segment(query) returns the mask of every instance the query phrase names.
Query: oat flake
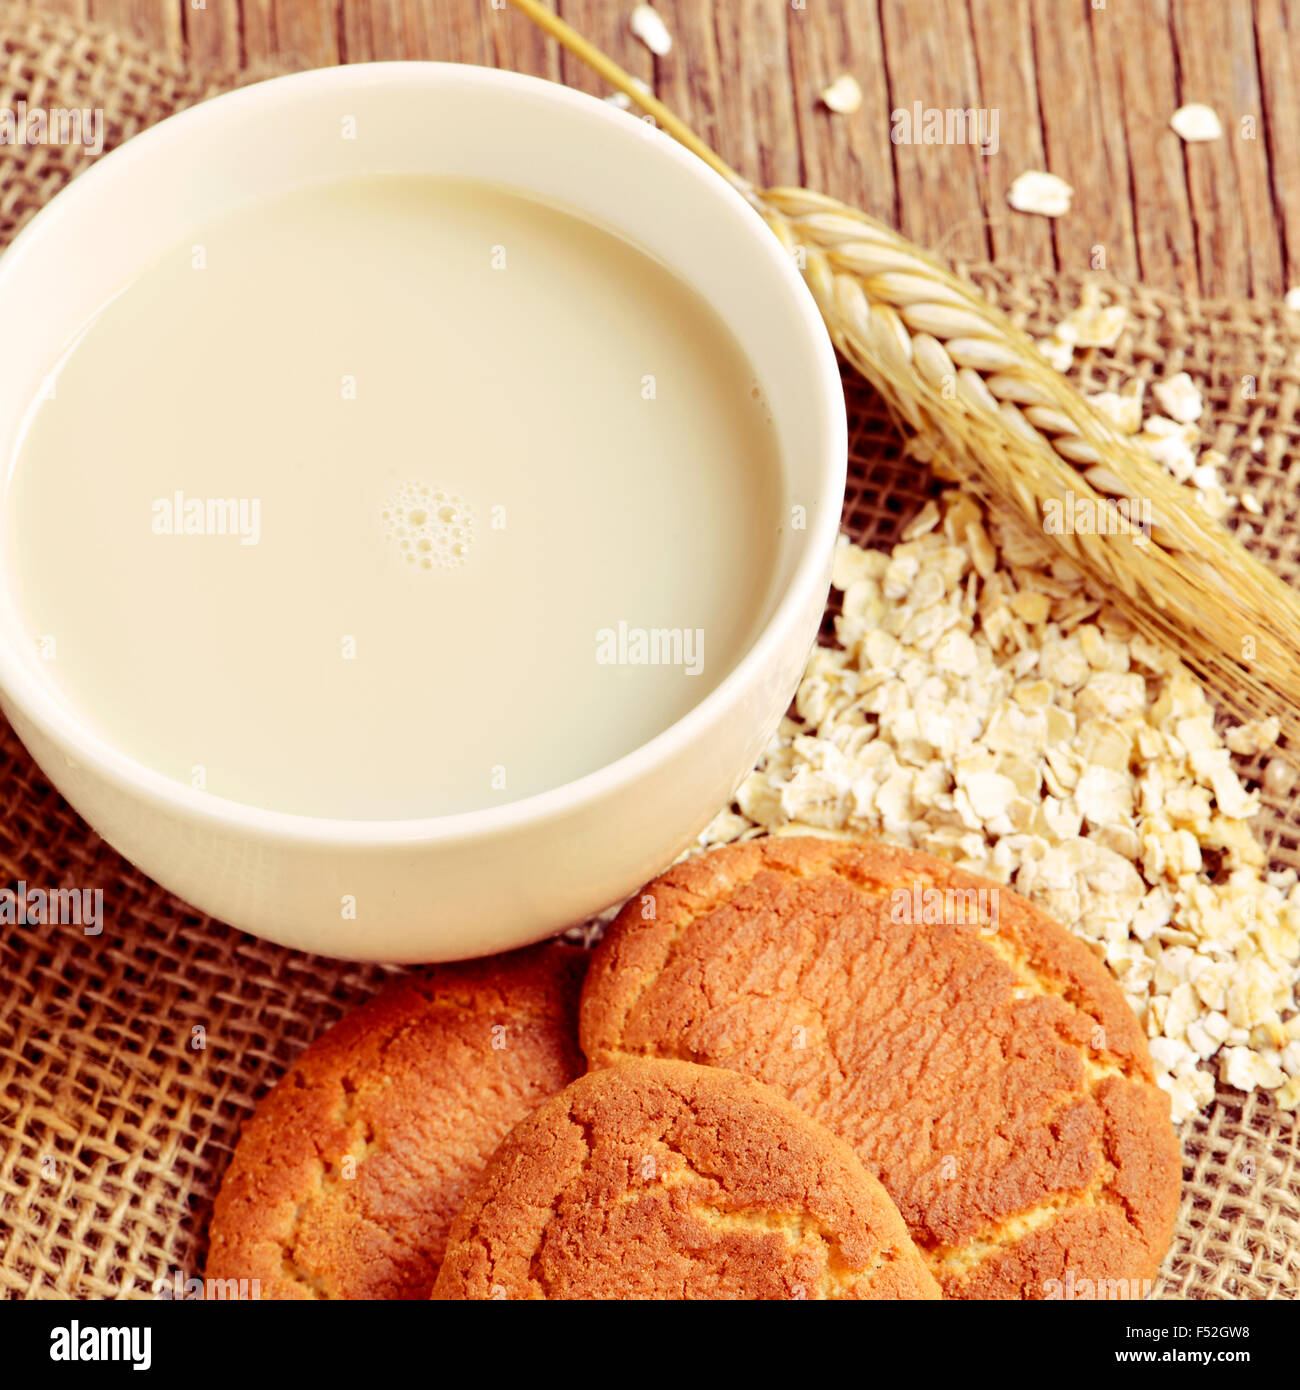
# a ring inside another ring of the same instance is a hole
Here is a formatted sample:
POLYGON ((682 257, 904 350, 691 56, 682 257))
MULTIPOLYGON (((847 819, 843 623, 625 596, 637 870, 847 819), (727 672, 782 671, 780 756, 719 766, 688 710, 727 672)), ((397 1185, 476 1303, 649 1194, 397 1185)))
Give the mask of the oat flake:
POLYGON ((672 49, 672 37, 662 17, 649 4, 638 4, 633 10, 630 21, 630 27, 634 35, 655 55, 661 57, 666 56, 672 49))
POLYGON ((857 80, 849 74, 843 74, 822 91, 820 95, 823 103, 829 110, 838 114, 850 114, 860 110, 863 100, 863 93, 857 80))
POLYGON ((1180 107, 1171 118, 1170 125, 1185 143, 1209 142, 1220 139, 1223 134, 1223 127, 1217 112, 1209 106, 1199 103, 1192 103, 1180 107))
POLYGON ((1053 218, 1062 216, 1070 210, 1073 188, 1057 175, 1038 171, 1027 171, 1018 176, 1011 185, 1007 195, 1010 206, 1015 210, 1053 218))

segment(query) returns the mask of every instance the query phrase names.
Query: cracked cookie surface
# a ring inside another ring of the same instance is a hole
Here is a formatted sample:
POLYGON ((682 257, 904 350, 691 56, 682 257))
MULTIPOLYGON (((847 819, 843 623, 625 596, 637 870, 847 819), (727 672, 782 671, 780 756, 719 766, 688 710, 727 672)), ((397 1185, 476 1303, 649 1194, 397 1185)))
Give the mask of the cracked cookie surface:
POLYGON ((767 1088, 732 1072, 673 1061, 642 1060, 588 1074, 542 1106, 506 1138, 455 1223, 434 1295, 435 1299, 937 1298, 938 1288, 914 1249, 897 1210, 847 1146, 767 1088))
POLYGON ((405 977, 341 1020, 306 1049, 245 1125, 213 1211, 207 1278, 258 1280, 262 1299, 428 1298, 453 1218, 499 1142, 515 1123, 585 1070, 576 1039, 576 1004, 589 953, 573 947, 549 945, 483 960, 430 968, 405 977))
POLYGON ((1042 1298, 1093 1285, 1113 1296, 1141 1296, 1169 1246, 1177 1210, 1182 1165, 1165 1094, 1156 1087, 1143 1034, 1114 980, 1087 947, 1019 895, 925 855, 870 843, 792 837, 755 840, 706 853, 677 865, 631 900, 597 948, 584 990, 579 1036, 593 1067, 654 1055, 725 1067, 758 1078, 849 1142, 891 1195, 946 1297, 1042 1298), (996 904, 996 922, 980 926, 979 902, 996 904), (976 910, 959 925, 955 920, 960 902, 976 910))

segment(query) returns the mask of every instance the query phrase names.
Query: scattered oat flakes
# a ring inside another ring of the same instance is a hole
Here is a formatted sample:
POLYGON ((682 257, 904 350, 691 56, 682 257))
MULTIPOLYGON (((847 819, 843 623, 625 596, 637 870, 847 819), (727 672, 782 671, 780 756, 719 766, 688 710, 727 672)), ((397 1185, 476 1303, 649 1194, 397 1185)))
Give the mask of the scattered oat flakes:
POLYGON ((1028 171, 1019 175, 1010 186, 1007 197, 1010 205, 1015 210, 1053 218, 1062 216, 1070 210, 1073 188, 1057 175, 1039 171, 1028 171))
POLYGON ((672 37, 662 17, 648 4, 639 4, 633 9, 630 21, 630 27, 634 35, 656 56, 662 57, 668 54, 672 47, 672 37))
POLYGON ((844 74, 837 78, 820 93, 820 99, 829 110, 838 114, 852 114, 862 107, 863 95, 859 82, 851 75, 844 74))
POLYGON ((1073 364, 1074 347, 1072 343, 1064 342, 1055 335, 1037 339, 1037 346, 1052 367, 1059 372, 1066 373, 1073 364))
MULTIPOLYGON (((1132 439, 1176 481, 1194 489, 1196 501, 1213 519, 1222 520, 1238 503, 1225 489, 1219 470, 1229 462, 1223 454, 1209 448, 1197 455, 1201 440, 1196 423, 1205 408, 1200 390, 1185 371, 1153 386, 1152 393, 1164 414, 1143 415, 1141 382, 1123 392, 1103 391, 1088 396, 1089 401, 1122 435, 1132 439)), ((1127 313, 1122 305, 1103 306, 1099 289, 1091 283, 1087 284, 1079 307, 1058 324, 1050 336, 1037 343, 1052 366, 1064 372, 1072 365, 1074 347, 1114 346, 1126 326, 1127 313)), ((1102 492, 1120 496, 1125 489, 1105 467, 1093 467, 1084 475, 1102 492)), ((1248 493, 1239 498, 1244 509, 1254 515, 1263 514, 1257 498, 1248 493)), ((1262 450, 1262 441, 1256 440, 1251 443, 1252 453, 1262 450)))
POLYGON ((767 833, 862 834, 929 851, 1013 887, 1045 908, 1103 955, 1149 1035, 1157 1075, 1180 1122, 1213 1102, 1215 1070, 1237 1087, 1269 1090, 1280 1108, 1300 1108, 1300 1020, 1294 991, 1300 967, 1300 890, 1295 872, 1264 874, 1265 855, 1248 822, 1260 804, 1230 764, 1233 750, 1267 751, 1278 736, 1271 720, 1256 721, 1219 735, 1209 697, 1172 653, 1139 636, 1120 613, 1088 597, 1084 577, 1049 551, 1041 536, 987 518, 973 498, 954 490, 925 508, 890 552, 864 550, 843 539, 835 555, 833 584, 843 597, 833 645, 814 650, 789 716, 734 802, 700 837, 704 846, 767 833))
POLYGON ((1275 715, 1258 720, 1250 721, 1228 731, 1224 742, 1231 752, 1241 755, 1253 756, 1269 750, 1276 746, 1281 733, 1280 720, 1275 715))
POLYGON ((1217 112, 1209 106, 1199 103, 1192 103, 1180 107, 1171 118, 1170 125, 1185 143, 1196 143, 1213 141, 1222 138, 1223 128, 1217 112))
POLYGON ((1221 519, 1235 504, 1235 500, 1228 495, 1222 484, 1218 469, 1229 461, 1224 456, 1211 448, 1201 453, 1198 463, 1192 470, 1188 480, 1196 491, 1198 501, 1215 519, 1221 519))
POLYGON ((1297 770, 1292 763, 1281 757, 1274 757, 1266 764, 1262 778, 1263 788, 1269 795, 1280 798, 1290 793, 1297 782, 1297 770))
POLYGON ((1103 305, 1098 287, 1090 281, 1085 288, 1079 306, 1057 325, 1053 332, 1054 338, 1078 347, 1098 347, 1109 348, 1115 346, 1127 325, 1127 309, 1121 304, 1103 305))
POLYGON ((1181 424, 1188 424, 1200 418, 1203 410, 1203 400, 1199 389, 1186 372, 1181 372, 1153 386, 1152 392, 1167 417, 1181 424))
POLYGON ((1199 440, 1199 432, 1193 424, 1181 425, 1165 416, 1151 415, 1144 420, 1142 430, 1135 441, 1178 482, 1188 482, 1197 464, 1195 447, 1199 440))
POLYGON ((910 541, 935 529, 942 520, 942 515, 936 503, 932 500, 926 502, 914 518, 903 528, 902 537, 903 541, 910 541))
POLYGON ((1136 435, 1142 429, 1142 412, 1143 398, 1141 392, 1120 393, 1111 391, 1103 391, 1086 396, 1090 403, 1123 435, 1136 435))

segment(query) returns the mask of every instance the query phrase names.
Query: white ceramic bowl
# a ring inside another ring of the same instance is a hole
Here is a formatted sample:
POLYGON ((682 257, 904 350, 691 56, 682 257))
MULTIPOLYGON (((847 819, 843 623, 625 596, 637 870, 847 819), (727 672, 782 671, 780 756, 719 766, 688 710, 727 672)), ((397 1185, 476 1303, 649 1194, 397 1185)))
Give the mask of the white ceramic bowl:
POLYGON ((196 225, 239 204, 313 179, 357 173, 424 172, 478 177, 555 201, 627 235, 703 292, 745 347, 762 383, 779 434, 788 503, 806 510, 807 528, 784 527, 778 590, 758 639, 720 684, 676 724, 629 755, 571 784, 497 808, 438 818, 387 822, 317 819, 256 809, 196 791, 153 772, 103 741, 51 692, 7 595, 0 588, 0 705, 49 779, 107 841, 154 879, 204 912, 280 943, 337 956, 407 961, 459 958, 526 944, 616 902, 666 866, 727 801, 774 731, 795 688, 823 612, 845 478, 846 424, 837 364, 814 303, 786 254, 743 199, 702 163, 649 125, 600 101, 541 80, 458 64, 388 63, 332 68, 281 78, 216 98, 159 124, 100 161, 50 203, 0 261, 0 456, 11 458, 25 412, 65 343, 111 295, 196 225))

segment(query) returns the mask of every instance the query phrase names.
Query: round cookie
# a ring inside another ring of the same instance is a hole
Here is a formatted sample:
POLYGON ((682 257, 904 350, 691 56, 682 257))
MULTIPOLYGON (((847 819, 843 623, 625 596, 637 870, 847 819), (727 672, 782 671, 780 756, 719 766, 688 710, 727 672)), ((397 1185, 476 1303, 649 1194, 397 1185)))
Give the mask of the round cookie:
POLYGON ((1092 1287, 1108 1297, 1143 1296, 1172 1238, 1182 1173, 1167 1097, 1156 1085, 1143 1033, 1112 977, 1088 948, 1019 895, 925 855, 865 842, 771 837, 715 850, 677 865, 631 900, 596 950, 583 995, 579 1037, 593 1067, 656 1053, 724 1067, 761 1079, 850 1143, 893 1198, 947 1298, 1049 1298, 1092 1287))
POLYGON ((428 1298, 453 1218, 494 1150, 515 1123, 585 1070, 576 1040, 576 1009, 588 952, 553 944, 488 959, 436 967, 405 977, 336 1024, 303 1052, 245 1125, 214 1208, 206 1277, 257 1280, 263 1299, 428 1298))
POLYGON ((503 1143, 455 1224, 433 1296, 440 1299, 938 1298, 937 1287, 914 1249, 897 1210, 848 1147, 767 1088, 730 1072, 682 1062, 643 1060, 586 1075, 523 1121, 503 1143))

